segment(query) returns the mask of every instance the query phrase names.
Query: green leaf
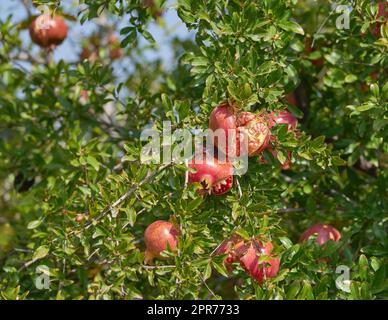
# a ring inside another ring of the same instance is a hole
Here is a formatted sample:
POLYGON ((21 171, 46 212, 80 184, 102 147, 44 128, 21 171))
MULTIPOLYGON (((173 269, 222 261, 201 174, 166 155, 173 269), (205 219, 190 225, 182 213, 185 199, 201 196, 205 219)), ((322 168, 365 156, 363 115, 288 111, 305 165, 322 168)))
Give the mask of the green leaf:
POLYGON ((172 110, 173 106, 173 104, 169 96, 163 93, 161 96, 162 102, 163 105, 166 111, 172 110))
POLYGON ((35 261, 43 258, 46 257, 49 251, 49 249, 48 247, 43 245, 43 246, 38 247, 35 251, 33 255, 32 260, 35 261))
POLYGON ((216 263, 213 259, 212 264, 213 266, 217 271, 218 272, 222 275, 226 277, 228 277, 228 274, 226 270, 224 265, 222 264, 216 263))
POLYGON ((279 237, 279 239, 283 245, 286 249, 290 249, 293 245, 290 239, 286 237, 279 237))
POLYGON ((87 156, 86 160, 88 164, 92 166, 96 171, 98 171, 100 167, 100 164, 98 160, 92 156, 87 156))
POLYGON ((42 219, 37 219, 39 220, 35 220, 28 223, 27 228, 27 229, 31 229, 29 230, 37 228, 43 221, 42 219))
POLYGON ((303 35, 304 35, 304 31, 302 27, 297 23, 293 21, 282 20, 277 22, 277 23, 283 30, 287 31, 291 31, 298 34, 303 35))

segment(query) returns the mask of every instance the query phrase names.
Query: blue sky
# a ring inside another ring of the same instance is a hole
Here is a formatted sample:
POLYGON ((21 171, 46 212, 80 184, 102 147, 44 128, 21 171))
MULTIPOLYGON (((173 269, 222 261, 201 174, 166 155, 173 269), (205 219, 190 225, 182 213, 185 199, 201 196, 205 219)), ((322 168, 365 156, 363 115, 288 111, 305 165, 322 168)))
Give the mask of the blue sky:
MULTIPOLYGON (((163 59, 163 64, 167 67, 171 65, 172 52, 170 48, 170 42, 174 37, 178 37, 182 39, 189 38, 193 38, 193 33, 188 31, 177 15, 175 8, 175 1, 168 1, 166 5, 167 10, 163 17, 166 24, 166 28, 162 28, 155 22, 150 24, 148 30, 153 36, 158 44, 158 48, 154 50, 146 50, 146 59, 152 60, 159 57, 163 59)), ((70 31, 68 39, 60 46, 55 51, 54 58, 57 62, 60 58, 66 61, 73 61, 77 59, 81 50, 81 46, 82 38, 92 33, 94 29, 96 21, 90 21, 81 26, 79 23, 68 23, 70 31)), ((12 13, 12 20, 16 23, 24 20, 27 16, 25 9, 21 4, 21 0, 0 0, 0 18, 3 20, 12 13)), ((66 13, 76 15, 78 9, 76 4, 79 1, 69 0, 62 0, 62 5, 66 13)), ((21 37, 29 42, 29 36, 27 31, 23 31, 21 37)), ((125 16, 119 24, 121 27, 125 26, 125 16)), ((147 44, 146 40, 141 39, 141 45, 147 44)), ((33 50, 40 50, 35 45, 33 50)), ((38 13, 38 10, 33 13, 38 13)))

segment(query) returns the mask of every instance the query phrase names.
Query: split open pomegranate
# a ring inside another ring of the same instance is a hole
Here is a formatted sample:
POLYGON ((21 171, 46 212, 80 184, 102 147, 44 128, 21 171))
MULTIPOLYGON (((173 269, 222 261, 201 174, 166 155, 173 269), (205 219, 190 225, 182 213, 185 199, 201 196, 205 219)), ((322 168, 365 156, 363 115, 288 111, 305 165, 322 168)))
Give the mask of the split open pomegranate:
POLYGON ((240 112, 232 106, 225 102, 213 109, 209 119, 209 128, 213 131, 214 143, 218 148, 220 150, 230 158, 246 154, 251 157, 259 154, 268 146, 270 138, 270 131, 267 122, 267 117, 263 114, 257 114, 249 112, 240 112), (225 139, 220 139, 218 135, 220 133, 225 135, 225 139))
POLYGON ((263 243, 258 240, 253 240, 247 244, 247 249, 244 255, 241 256, 239 260, 242 267, 253 279, 259 283, 262 283, 266 279, 275 277, 279 273, 280 259, 272 255, 273 246, 271 242, 263 243))
POLYGON ((189 168, 195 172, 189 172, 188 182, 192 183, 199 182, 202 186, 198 193, 205 194, 221 195, 227 192, 232 188, 233 184, 233 166, 229 161, 221 162, 215 156, 209 155, 205 152, 200 156, 196 156, 189 164, 189 168))

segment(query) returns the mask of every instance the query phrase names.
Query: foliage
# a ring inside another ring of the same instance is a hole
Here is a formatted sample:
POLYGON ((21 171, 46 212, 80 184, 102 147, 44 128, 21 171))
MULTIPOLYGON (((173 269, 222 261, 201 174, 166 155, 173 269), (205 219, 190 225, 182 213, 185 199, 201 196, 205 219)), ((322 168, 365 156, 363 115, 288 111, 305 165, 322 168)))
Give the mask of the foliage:
MULTIPOLYGON (((153 7, 145 7, 141 0, 100 1, 82 0, 77 20, 83 23, 104 16, 110 17, 105 28, 119 32, 126 59, 112 63, 106 55, 96 61, 53 61, 44 49, 37 57, 29 53, 33 44, 27 43, 10 18, 1 19, 0 72, 0 191, 0 297, 6 299, 219 299, 382 299, 388 297, 388 206, 387 105, 388 25, 381 23, 381 36, 375 37, 371 31, 378 23, 377 5, 365 0, 352 2, 350 29, 336 29, 338 13, 332 12, 331 1, 261 0, 180 1, 172 8, 163 1, 154 1, 156 8, 175 10, 188 29, 196 32, 194 41, 174 39, 171 46, 174 51, 174 65, 165 69, 160 61, 147 62, 139 38, 145 38, 149 47, 157 49, 158 44, 146 27, 152 22, 164 23, 153 7), (141 131, 148 126, 162 132, 162 122, 169 119, 175 128, 206 129, 211 108, 230 98, 242 109, 253 111, 289 109, 299 117, 301 136, 297 139, 282 126, 272 131, 278 138, 280 151, 276 160, 266 151, 267 164, 259 163, 257 158, 250 159, 248 174, 234 178, 238 182, 230 193, 220 197, 202 197, 196 193, 195 186, 185 186, 185 165, 174 163, 170 165, 140 163, 141 131), (221 257, 212 255, 217 246, 235 231, 243 236, 271 239, 281 260, 279 276, 258 285, 237 265, 228 277, 221 257), (144 252, 143 234, 146 226, 158 219, 170 220, 180 226, 178 254, 149 266, 143 264, 144 252), (300 244, 297 239, 306 228, 317 222, 330 223, 342 232, 342 241, 319 247, 312 242, 300 244), (349 292, 336 288, 336 267, 349 266, 351 283, 349 292), (34 284, 39 264, 49 266, 50 290, 38 290, 34 284), (279 164, 290 149, 294 158, 291 169, 282 172, 279 164), (24 192, 14 186, 14 179, 33 180, 33 186, 24 192), (295 91, 298 105, 289 104, 284 96, 295 91), (118 30, 114 22, 127 17, 126 26, 118 30), (315 49, 306 51, 306 43, 313 40, 315 49), (133 66, 131 70, 125 67, 129 60, 133 66), (117 74, 123 69, 125 80, 117 74), (87 99, 81 98, 86 89, 87 99)), ((67 9, 58 1, 38 0, 35 4, 48 4, 64 13, 67 9)))

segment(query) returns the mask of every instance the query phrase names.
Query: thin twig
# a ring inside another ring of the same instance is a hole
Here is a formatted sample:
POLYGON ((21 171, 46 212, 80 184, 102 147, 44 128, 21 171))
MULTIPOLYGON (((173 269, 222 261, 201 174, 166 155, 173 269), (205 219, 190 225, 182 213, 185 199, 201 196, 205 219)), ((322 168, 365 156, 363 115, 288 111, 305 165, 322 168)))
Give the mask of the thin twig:
POLYGON ((176 268, 176 265, 168 265, 156 266, 152 266, 142 265, 143 268, 148 270, 157 269, 163 269, 172 268, 176 268))
POLYGON ((98 216, 86 225, 85 228, 86 228, 90 227, 93 223, 95 221, 99 220, 106 215, 119 206, 127 199, 140 187, 149 182, 157 175, 166 169, 172 166, 174 164, 170 163, 160 167, 159 169, 155 171, 150 174, 143 180, 137 184, 131 187, 129 190, 113 203, 105 210, 98 216))
POLYGON ((204 278, 200 275, 199 276, 202 282, 210 293, 214 298, 218 298, 217 297, 215 294, 210 288, 207 284, 204 278))

